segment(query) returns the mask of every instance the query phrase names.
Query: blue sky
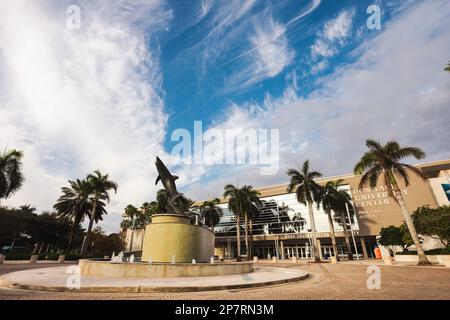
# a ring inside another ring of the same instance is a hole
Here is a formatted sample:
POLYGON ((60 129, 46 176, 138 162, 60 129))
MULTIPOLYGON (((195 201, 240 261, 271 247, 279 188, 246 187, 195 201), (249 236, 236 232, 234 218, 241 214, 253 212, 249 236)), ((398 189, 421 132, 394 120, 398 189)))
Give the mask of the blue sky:
POLYGON ((368 137, 385 141, 396 138, 401 144, 419 146, 426 151, 428 161, 449 158, 448 142, 441 134, 448 131, 450 96, 450 75, 442 70, 450 58, 450 5, 447 0, 413 1, 378 0, 366 1, 297 0, 267 1, 260 0, 198 1, 151 0, 39 0, 18 0, 0 5, 0 146, 23 150, 26 181, 22 190, 4 203, 11 206, 30 204, 42 211, 51 209, 68 179, 81 178, 96 169, 109 173, 119 184, 119 190, 108 207, 109 213, 102 225, 106 231, 118 231, 121 211, 129 202, 136 205, 153 199, 156 192, 154 160, 158 154, 179 177, 178 187, 192 199, 203 199, 220 195, 225 184, 238 181, 257 187, 287 182, 286 170, 309 158, 314 168, 329 176, 349 173, 365 149, 364 142, 368 137), (171 152, 176 144, 170 140, 172 133, 181 127, 192 132, 194 121, 202 121, 204 131, 222 130, 279 129, 279 171, 263 176, 258 165, 226 165, 188 164, 171 152), (369 30, 366 25, 368 6, 376 4, 382 10, 381 30, 369 30), (67 22, 72 15, 66 11, 71 4, 80 7, 80 29, 67 28, 67 22))

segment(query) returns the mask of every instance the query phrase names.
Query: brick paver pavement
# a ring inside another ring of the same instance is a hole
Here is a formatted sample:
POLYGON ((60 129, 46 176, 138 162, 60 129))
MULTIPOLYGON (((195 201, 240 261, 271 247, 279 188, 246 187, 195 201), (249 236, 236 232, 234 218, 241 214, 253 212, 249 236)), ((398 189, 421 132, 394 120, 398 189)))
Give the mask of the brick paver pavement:
MULTIPOLYGON (((263 288, 189 293, 152 293, 130 294, 109 294, 37 292, 0 288, 0 299, 113 299, 221 299, 225 300, 238 299, 292 299, 296 300, 315 299, 450 299, 450 268, 432 267, 379 266, 381 271, 381 288, 369 290, 367 286, 367 280, 369 276, 367 272, 367 265, 345 263, 334 265, 326 263, 321 264, 305 263, 300 265, 280 264, 278 266, 297 268, 307 271, 312 275, 309 279, 300 282, 263 288)), ((21 270, 26 268, 47 267, 52 265, 7 265, 0 265, 0 274, 21 270)))

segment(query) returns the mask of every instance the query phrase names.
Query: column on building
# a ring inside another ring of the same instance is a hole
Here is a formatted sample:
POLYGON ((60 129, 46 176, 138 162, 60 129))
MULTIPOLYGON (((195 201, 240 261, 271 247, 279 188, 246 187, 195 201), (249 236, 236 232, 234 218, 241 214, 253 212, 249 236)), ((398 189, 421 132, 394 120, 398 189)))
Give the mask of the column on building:
POLYGON ((285 259, 284 243, 284 242, 282 239, 280 242, 281 255, 281 259, 285 259))

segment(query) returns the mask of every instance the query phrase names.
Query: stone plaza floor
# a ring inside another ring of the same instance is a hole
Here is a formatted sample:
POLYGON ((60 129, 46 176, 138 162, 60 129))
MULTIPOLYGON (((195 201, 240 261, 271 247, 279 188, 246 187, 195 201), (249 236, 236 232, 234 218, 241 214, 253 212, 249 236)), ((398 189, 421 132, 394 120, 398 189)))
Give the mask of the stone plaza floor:
MULTIPOLYGON (((385 266, 378 261, 363 261, 362 263, 352 262, 343 262, 336 265, 328 263, 321 263, 317 264, 304 262, 298 264, 280 263, 272 266, 297 269, 307 272, 311 275, 308 279, 296 282, 259 288, 240 289, 200 292, 168 293, 90 293, 30 291, 5 288, 0 288, 0 299, 16 300, 25 299, 40 300, 53 299, 57 300, 66 299, 158 299, 190 299, 209 300, 213 299, 234 300, 270 299, 281 300, 340 299, 354 300, 359 299, 450 299, 450 268, 434 266, 430 267, 408 266, 403 265, 385 266), (371 275, 367 268, 374 264, 378 265, 380 272, 380 289, 368 289, 367 280, 371 275)), ((21 270, 37 268, 60 267, 60 265, 39 263, 34 265, 8 263, 0 266, 0 275, 21 270)), ((265 266, 269 263, 260 263, 265 266)))

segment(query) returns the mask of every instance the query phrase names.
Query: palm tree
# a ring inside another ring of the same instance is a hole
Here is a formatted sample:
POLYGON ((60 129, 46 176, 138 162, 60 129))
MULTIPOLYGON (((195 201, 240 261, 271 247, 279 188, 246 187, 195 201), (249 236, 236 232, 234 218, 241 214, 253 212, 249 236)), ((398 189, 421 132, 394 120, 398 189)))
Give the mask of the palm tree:
POLYGON ((248 186, 244 185, 242 189, 244 195, 243 199, 244 199, 246 203, 244 207, 244 213, 243 211, 245 222, 244 220, 246 242, 247 258, 249 261, 252 257, 253 253, 253 218, 258 216, 258 208, 263 204, 259 198, 260 193, 258 191, 254 190, 252 186, 248 186), (249 237, 249 232, 250 234, 250 240, 249 237))
POLYGON ((219 198, 215 198, 215 199, 208 201, 203 202, 199 209, 200 213, 200 215, 204 220, 204 224, 207 226, 212 228, 218 224, 223 213, 221 208, 217 206, 220 202, 219 198))
POLYGON ((242 215, 243 210, 242 208, 243 204, 241 199, 242 197, 242 192, 236 187, 230 184, 224 187, 224 192, 223 196, 228 198, 228 207, 230 211, 234 214, 236 221, 236 225, 237 233, 236 231, 237 251, 237 262, 241 261, 241 240, 240 223, 241 225, 240 219, 242 215))
POLYGON ((22 164, 21 160, 24 154, 20 151, 12 149, 14 150, 7 151, 5 150, 1 156, 0 154, 0 199, 7 199, 11 195, 20 189, 23 183, 24 179, 23 175, 21 171, 22 168, 22 164))
POLYGON ((125 209, 125 214, 130 220, 131 218, 131 229, 130 246, 130 250, 128 251, 132 251, 133 243, 133 239, 136 222, 137 221, 135 221, 139 214, 139 210, 135 207, 133 205, 129 204, 125 209))
POLYGON ((294 169, 288 169, 287 174, 292 178, 288 187, 288 192, 293 192, 295 191, 298 202, 308 206, 313 242, 314 247, 315 245, 314 256, 315 262, 320 262, 319 249, 319 245, 317 240, 315 222, 313 212, 313 203, 318 202, 320 195, 320 186, 313 180, 322 176, 322 174, 316 171, 310 171, 310 167, 309 160, 306 160, 303 164, 300 170, 294 169))
POLYGON ((228 205, 230 211, 234 214, 236 218, 237 234, 236 233, 237 241, 237 260, 240 261, 241 251, 240 235, 240 231, 241 217, 243 217, 245 221, 245 241, 247 252, 247 259, 250 259, 250 250, 248 235, 248 221, 253 209, 251 208, 261 203, 258 197, 259 191, 253 190, 252 186, 248 186, 244 185, 242 188, 238 188, 230 184, 225 186, 223 196, 229 198, 228 205))
POLYGON ((426 155, 420 148, 414 147, 401 147, 397 141, 389 141, 383 146, 377 141, 368 138, 366 145, 369 149, 355 166, 354 171, 355 174, 363 174, 359 186, 361 188, 368 183, 373 189, 376 185, 379 177, 383 176, 386 187, 391 197, 393 197, 400 207, 404 220, 408 228, 417 251, 419 258, 419 265, 426 265, 430 264, 424 252, 420 242, 418 236, 396 178, 399 178, 404 181, 406 187, 409 185, 409 177, 408 172, 412 172, 424 180, 426 179, 421 170, 411 165, 399 162, 402 159, 411 156, 417 159, 423 159, 426 155))
MULTIPOLYGON (((345 190, 337 190, 336 195, 335 204, 333 210, 335 213, 342 226, 344 234, 348 260, 353 260, 353 254, 350 239, 349 231, 347 225, 346 219, 347 209, 352 207, 351 198, 350 194, 345 190)), ((341 184, 342 180, 338 180, 336 183, 336 187, 341 184)), ((353 221, 349 221, 350 225, 353 221)))
POLYGON ((101 219, 101 213, 103 212, 98 212, 97 207, 104 205, 104 201, 109 202, 110 199, 109 194, 110 189, 115 191, 113 192, 117 192, 118 185, 113 181, 109 180, 108 174, 104 175, 97 169, 93 174, 88 174, 87 180, 90 184, 92 189, 91 198, 92 196, 93 204, 90 219, 85 241, 83 243, 81 251, 81 254, 84 254, 87 245, 88 245, 94 222, 96 219, 101 219), (100 217, 97 215, 100 214, 100 217))
POLYGON ((330 181, 326 183, 322 190, 320 198, 321 203, 324 210, 327 215, 330 229, 333 249, 334 255, 337 260, 338 253, 335 233, 333 219, 331 215, 331 210, 335 211, 337 206, 337 190, 339 183, 342 181, 340 180, 336 181, 330 181))
POLYGON ((90 198, 91 190, 91 186, 87 180, 82 180, 78 179, 74 181, 68 180, 70 187, 61 187, 62 194, 53 208, 58 212, 58 217, 63 219, 72 221, 73 223, 71 232, 66 250, 69 250, 73 241, 75 233, 85 216, 89 216, 92 206, 92 202, 90 198))

